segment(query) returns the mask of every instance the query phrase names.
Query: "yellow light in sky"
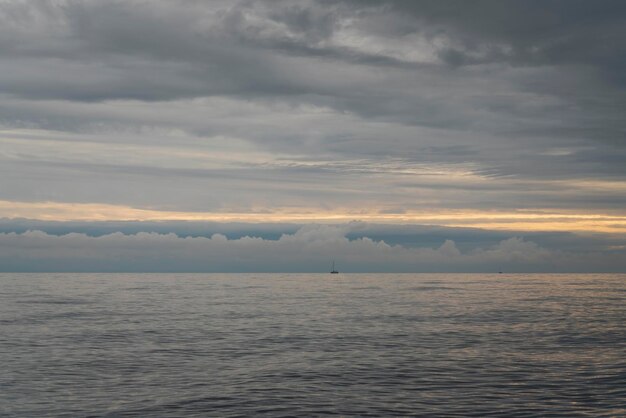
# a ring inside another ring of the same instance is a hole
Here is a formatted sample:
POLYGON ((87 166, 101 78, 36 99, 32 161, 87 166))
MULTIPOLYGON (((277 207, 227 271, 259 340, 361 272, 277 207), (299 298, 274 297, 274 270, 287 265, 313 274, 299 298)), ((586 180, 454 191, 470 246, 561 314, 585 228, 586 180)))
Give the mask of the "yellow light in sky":
POLYGON ((375 223, 400 224, 422 224, 455 227, 470 227, 488 229, 500 229, 522 231, 578 231, 614 233, 626 233, 626 215, 617 214, 588 213, 565 211, 491 211, 469 210, 462 211, 438 210, 396 214, 377 211, 353 211, 349 210, 337 211, 302 210, 262 211, 244 213, 238 212, 189 212, 142 209, 119 205, 86 203, 32 202, 0 201, 0 217, 9 218, 23 218, 56 221, 202 221, 229 222, 321 222, 336 223, 357 220, 375 223))

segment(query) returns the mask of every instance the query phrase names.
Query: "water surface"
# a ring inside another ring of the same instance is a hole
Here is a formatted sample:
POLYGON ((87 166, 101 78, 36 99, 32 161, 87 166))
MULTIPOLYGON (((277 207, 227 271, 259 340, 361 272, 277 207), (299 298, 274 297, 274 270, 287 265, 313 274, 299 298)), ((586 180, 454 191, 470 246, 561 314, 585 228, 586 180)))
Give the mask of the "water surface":
POLYGON ((347 416, 626 416, 626 275, 339 274, 0 274, 0 416, 301 416, 333 414, 347 416))

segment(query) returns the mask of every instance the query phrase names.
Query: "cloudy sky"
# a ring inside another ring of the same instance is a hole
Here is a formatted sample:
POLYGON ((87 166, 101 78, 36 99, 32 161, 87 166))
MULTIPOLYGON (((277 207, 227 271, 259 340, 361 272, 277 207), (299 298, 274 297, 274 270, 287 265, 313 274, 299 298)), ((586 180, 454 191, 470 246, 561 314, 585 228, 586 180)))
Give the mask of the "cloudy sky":
POLYGON ((325 271, 334 257, 346 271, 626 271, 626 2, 619 0, 512 0, 284 1, 278 0, 178 1, 0 1, 0 271, 325 271))

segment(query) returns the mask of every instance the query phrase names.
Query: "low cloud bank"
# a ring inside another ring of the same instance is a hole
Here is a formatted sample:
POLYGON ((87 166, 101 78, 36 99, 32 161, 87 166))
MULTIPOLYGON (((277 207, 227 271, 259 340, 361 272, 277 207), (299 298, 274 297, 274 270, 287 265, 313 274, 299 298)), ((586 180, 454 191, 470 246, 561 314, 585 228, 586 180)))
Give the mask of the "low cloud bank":
POLYGON ((447 240, 437 247, 425 247, 411 248, 400 245, 392 245, 366 237, 349 240, 350 225, 305 225, 292 234, 284 234, 275 240, 247 236, 231 240, 219 232, 210 237, 181 237, 173 233, 165 234, 141 232, 135 234, 113 233, 94 237, 81 233, 71 233, 59 236, 36 230, 19 233, 0 233, 0 271, 137 271, 156 272, 160 271, 201 272, 326 272, 333 258, 342 272, 493 272, 498 270, 528 272, 540 271, 551 272, 609 272, 626 271, 625 249, 595 253, 576 253, 544 248, 531 241, 516 237, 506 239, 493 246, 460 251, 453 240, 447 240))

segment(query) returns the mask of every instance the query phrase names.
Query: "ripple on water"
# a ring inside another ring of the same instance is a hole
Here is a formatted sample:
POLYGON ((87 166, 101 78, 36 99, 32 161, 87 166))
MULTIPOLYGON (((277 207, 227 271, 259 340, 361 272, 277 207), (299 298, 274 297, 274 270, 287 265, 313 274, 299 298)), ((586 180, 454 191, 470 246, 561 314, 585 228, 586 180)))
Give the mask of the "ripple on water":
POLYGON ((327 280, 326 275, 88 275, 30 275, 0 274, 0 365, 0 416, 297 416, 320 415, 361 416, 495 416, 522 417, 625 416, 626 382, 626 276, 622 275, 402 275, 342 275, 341 281, 327 280))

